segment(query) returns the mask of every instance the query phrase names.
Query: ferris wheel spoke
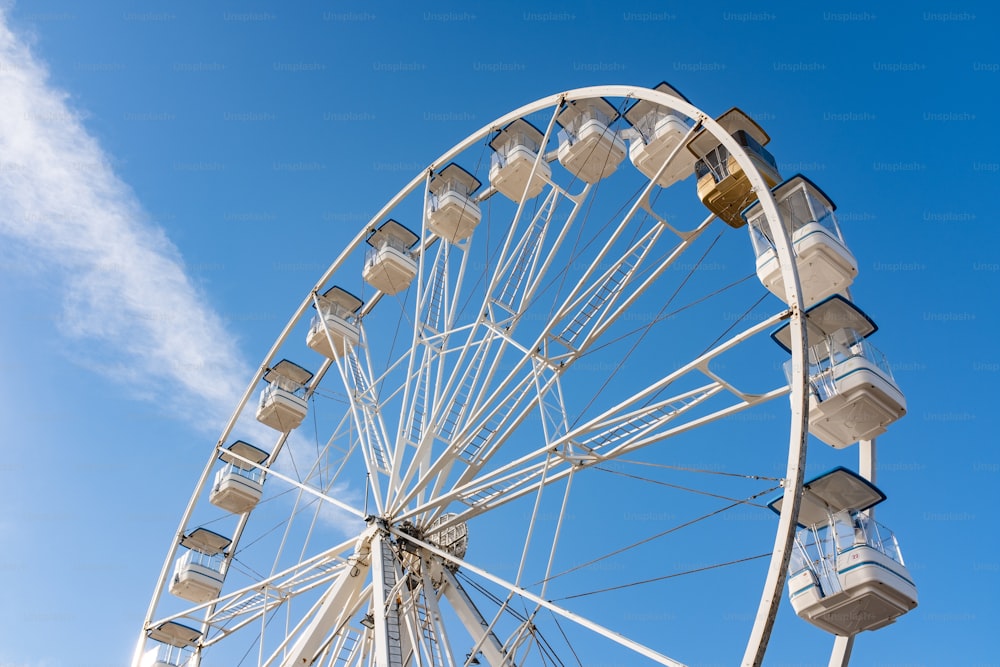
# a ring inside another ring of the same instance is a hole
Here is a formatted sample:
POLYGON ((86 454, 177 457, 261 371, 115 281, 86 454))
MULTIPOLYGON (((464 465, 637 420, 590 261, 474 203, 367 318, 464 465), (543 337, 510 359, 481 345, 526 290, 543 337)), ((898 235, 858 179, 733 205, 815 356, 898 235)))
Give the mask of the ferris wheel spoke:
MULTIPOLYGON (((467 592, 450 568, 444 566, 441 570, 442 579, 441 594, 458 617, 473 641, 470 657, 481 651, 490 665, 506 666, 511 664, 505 655, 503 647, 500 641, 493 632, 488 623, 467 592)), ((468 657, 463 664, 469 664, 468 657)))
POLYGON ((205 647, 211 646, 234 632, 263 618, 301 596, 326 587, 339 579, 350 564, 349 560, 340 555, 355 541, 351 540, 275 574, 216 599, 154 621, 150 625, 154 627, 169 621, 185 620, 191 623, 204 624, 207 628, 203 643, 205 647), (211 609, 211 613, 205 614, 205 609, 211 609))
MULTIPOLYGON (((447 490, 440 482, 430 502, 416 506, 406 517, 430 511, 439 512, 455 501, 467 506, 453 521, 465 520, 530 493, 545 479, 558 481, 573 467, 587 467, 604 462, 785 395, 789 392, 787 384, 759 394, 745 393, 719 377, 709 366, 719 356, 774 325, 784 314, 779 313, 731 337, 667 376, 630 396, 613 408, 581 424, 539 442, 532 451, 489 472, 481 472, 483 467, 470 464, 486 462, 516 430, 521 421, 538 408, 546 394, 532 389, 528 381, 533 376, 529 374, 520 386, 523 394, 508 393, 507 400, 520 406, 520 412, 506 411, 509 421, 495 421, 479 440, 490 445, 480 459, 462 459, 469 466, 447 490), (709 377, 710 382, 663 397, 662 393, 679 381, 700 375, 709 377), (548 452, 556 452, 559 458, 547 462, 548 452), (525 397, 522 405, 516 399, 525 397)), ((553 373, 546 388, 557 387, 558 374, 553 373)), ((452 461, 447 455, 441 461, 452 461)), ((557 414, 565 414, 561 406, 557 414)))
MULTIPOLYGON (((337 366, 347 394, 349 411, 368 474, 367 483, 371 486, 377 509, 382 512, 383 506, 382 480, 391 478, 392 464, 388 432, 381 409, 381 400, 378 393, 378 379, 372 376, 370 361, 366 354, 363 358, 357 349, 348 347, 344 356, 337 359, 337 366)), ((366 340, 363 328, 361 341, 366 340)))
MULTIPOLYGON (((793 230, 780 234, 791 192, 818 190, 793 179, 773 188, 766 133, 738 109, 713 120, 664 83, 654 89, 605 85, 551 96, 514 110, 459 142, 393 196, 340 252, 276 340, 218 442, 198 482, 158 579, 133 664, 376 667, 557 664, 590 662, 590 641, 623 663, 681 664, 643 642, 696 661, 701 646, 685 645, 689 618, 680 618, 652 640, 621 635, 602 624, 611 609, 584 606, 595 586, 562 576, 606 559, 639 559, 634 535, 649 526, 616 524, 605 532, 608 542, 629 544, 591 560, 568 510, 591 506, 598 469, 647 447, 648 465, 691 472, 712 471, 676 465, 681 451, 725 458, 735 437, 773 438, 773 425, 733 417, 791 396, 788 452, 768 448, 767 466, 785 463, 787 484, 763 592, 712 568, 732 604, 760 604, 745 650, 760 657, 767 643, 798 509, 809 395, 802 309, 827 289, 847 289, 849 267, 802 268, 793 230), (312 378, 285 390, 287 404, 259 406, 258 419, 280 432, 269 452, 230 437, 258 438, 245 408, 281 357, 312 378), (791 366, 765 335, 784 319, 790 321, 791 366), (475 564, 485 553, 498 568, 517 567, 506 580, 475 564), (570 546, 582 550, 584 562, 562 572, 570 546), (323 360, 303 359, 297 329, 323 360), (514 519, 516 540, 489 531, 514 519), (726 168, 742 179, 732 190, 718 179, 726 168), (676 184, 696 174, 698 199, 676 184), (764 302, 768 291, 786 303, 777 314, 764 302), (749 228, 751 256, 745 236, 729 228, 749 228), (310 305, 318 317, 304 330, 310 305)), ((616 485, 643 483, 697 517, 680 528, 718 513, 711 504, 748 502, 730 477, 702 475, 678 485, 622 472, 605 487, 626 504, 634 497, 616 485)), ((769 536, 752 525, 732 525, 736 543, 756 554, 769 536)), ((643 604, 639 585, 666 576, 606 587, 643 604)), ((684 534, 697 541, 712 529, 704 524, 684 534)), ((696 594, 690 602, 696 619, 707 596, 696 594)), ((747 561, 738 553, 718 559, 726 564, 747 561)))
POLYGON ((659 664, 674 667, 684 667, 683 664, 622 635, 606 628, 582 616, 553 603, 521 587, 507 581, 457 557, 438 547, 390 527, 389 531, 399 539, 417 546, 460 567, 464 571, 472 573, 504 589, 510 593, 531 602, 609 639, 659 664))
MULTIPOLYGON (((393 457, 393 469, 399 470, 407 446, 419 449, 427 428, 431 403, 435 400, 443 369, 443 358, 449 351, 447 346, 458 310, 458 304, 467 264, 469 240, 453 244, 442 241, 437 244, 429 273, 425 278, 424 272, 418 272, 417 301, 417 315, 408 360, 407 379, 403 387, 402 401, 393 457), (460 256, 457 269, 452 268, 452 255, 456 253, 460 256)), ((421 262, 427 261, 428 254, 426 250, 421 256, 421 262)), ((422 461, 423 453, 417 452, 414 459, 422 461)), ((400 479, 392 491, 398 493, 400 479)))
MULTIPOLYGON (((592 260, 582 278, 548 320, 537 340, 527 347, 516 342, 509 327, 501 327, 499 322, 483 321, 484 337, 476 348, 456 390, 442 406, 449 411, 431 429, 447 447, 432 472, 439 492, 453 465, 460 460, 471 470, 482 466, 493 454, 506 433, 517 426, 526 413, 518 411, 531 392, 525 391, 527 377, 536 377, 537 406, 543 405, 555 380, 614 323, 641 294, 673 263, 704 229, 702 225, 651 266, 645 266, 652 250, 665 228, 663 224, 657 224, 614 256, 609 242, 592 260), (515 355, 513 368, 495 380, 496 372, 511 355, 515 355), (597 268, 609 266, 601 272, 597 268), (561 349, 555 350, 556 341, 561 349)), ((404 476, 407 482, 415 475, 412 469, 404 476)), ((432 439, 428 437, 424 442, 424 454, 432 439)), ((613 236, 621 236, 624 223, 613 236)), ((401 500, 406 502, 416 496, 411 494, 401 500)), ((425 455, 419 464, 426 466, 427 460, 425 455)), ((468 470, 459 483, 468 479, 468 470)))
POLYGON ((342 573, 313 606, 309 613, 303 616, 297 627, 291 630, 284 641, 274 652, 274 656, 282 655, 281 662, 282 667, 310 664, 326 643, 330 631, 341 626, 354 615, 365 599, 366 575, 376 558, 372 548, 373 539, 377 533, 375 526, 370 526, 354 541, 354 553, 348 558, 342 573))
POLYGON ((706 385, 707 388, 662 401, 643 410, 631 413, 627 416, 608 417, 606 422, 593 422, 585 429, 574 430, 556 442, 453 491, 439 496, 437 501, 414 509, 413 515, 436 511, 458 501, 467 508, 454 514, 448 524, 464 522, 537 491, 542 486, 559 482, 574 472, 608 462, 655 443, 691 430, 712 421, 725 418, 763 402, 787 395, 787 386, 759 395, 753 403, 739 400, 710 413, 677 423, 687 409, 722 391, 718 385, 706 385), (554 446, 561 454, 552 460, 544 459, 554 446), (584 435, 580 444, 572 439, 584 435), (667 412, 665 406, 676 406, 667 412))

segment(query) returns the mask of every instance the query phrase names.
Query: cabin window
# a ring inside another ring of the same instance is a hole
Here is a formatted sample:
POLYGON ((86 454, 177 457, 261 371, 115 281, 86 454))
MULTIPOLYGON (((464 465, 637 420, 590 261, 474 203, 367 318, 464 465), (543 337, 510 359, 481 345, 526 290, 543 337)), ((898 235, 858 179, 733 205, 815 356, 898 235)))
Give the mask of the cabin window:
POLYGON ((708 174, 712 175, 717 184, 729 176, 728 161, 729 152, 724 146, 720 145, 710 151, 700 160, 696 163, 695 168, 696 175, 699 179, 708 174))
POLYGON ((739 130, 732 135, 740 145, 748 149, 760 157, 776 171, 778 171, 776 162, 773 156, 757 141, 743 130, 739 130))
POLYGON ((661 119, 665 118, 669 115, 663 110, 652 110, 632 125, 639 133, 643 140, 647 144, 656 137, 655 132, 657 126, 661 119))
POLYGON ((749 229, 752 245, 756 256, 759 257, 774 247, 770 234, 770 230, 767 225, 766 216, 762 213, 749 223, 749 229))
MULTIPOLYGON (((811 390, 821 402, 837 394, 836 383, 837 367, 852 358, 861 358, 877 368, 888 382, 895 384, 891 367, 884 354, 866 339, 852 329, 840 329, 816 343, 811 344, 808 354, 808 371, 811 390)), ((788 380, 792 381, 792 361, 788 359, 783 366, 788 380)))

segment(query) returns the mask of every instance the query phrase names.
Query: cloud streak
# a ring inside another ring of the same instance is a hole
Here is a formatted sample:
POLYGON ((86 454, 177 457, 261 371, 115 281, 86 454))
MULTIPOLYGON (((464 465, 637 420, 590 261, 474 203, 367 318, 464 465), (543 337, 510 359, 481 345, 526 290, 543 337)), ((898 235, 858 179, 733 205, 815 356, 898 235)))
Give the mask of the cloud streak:
POLYGON ((27 43, 9 29, 4 11, 0 7, 0 238, 18 270, 28 270, 56 289, 59 327, 75 344, 75 359, 124 383, 144 398, 167 402, 174 410, 183 410, 194 425, 217 429, 240 395, 249 374, 220 319, 190 279, 178 250, 143 210, 131 189, 116 176, 105 153, 83 125, 80 114, 69 105, 66 94, 49 84, 47 68, 36 59, 27 43))

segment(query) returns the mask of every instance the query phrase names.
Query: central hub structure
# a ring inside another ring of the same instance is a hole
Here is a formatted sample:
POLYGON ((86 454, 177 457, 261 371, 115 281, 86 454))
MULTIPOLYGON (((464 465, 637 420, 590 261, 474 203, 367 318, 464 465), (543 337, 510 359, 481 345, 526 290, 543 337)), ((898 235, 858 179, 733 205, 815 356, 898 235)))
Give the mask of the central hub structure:
MULTIPOLYGON (((400 525, 400 531, 412 536, 417 539, 431 544, 458 559, 464 559, 468 545, 468 530, 466 522, 454 522, 455 514, 444 514, 437 518, 423 531, 407 521, 400 525)), ((439 587, 442 580, 438 567, 445 567, 454 573, 460 568, 455 562, 428 553, 416 545, 403 542, 401 560, 406 569, 416 576, 421 574, 423 557, 430 556, 434 566, 429 573, 434 586, 439 587)))

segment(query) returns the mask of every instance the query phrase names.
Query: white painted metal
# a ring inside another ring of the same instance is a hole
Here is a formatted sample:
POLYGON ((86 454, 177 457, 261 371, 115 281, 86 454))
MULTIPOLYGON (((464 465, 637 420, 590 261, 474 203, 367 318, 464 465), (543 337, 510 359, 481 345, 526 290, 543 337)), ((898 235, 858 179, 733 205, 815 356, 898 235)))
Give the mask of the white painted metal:
MULTIPOLYGON (((577 364, 703 233, 711 219, 686 232, 654 211, 651 181, 617 226, 607 231, 603 248, 589 255, 577 285, 569 285, 544 321, 526 324, 523 317, 563 268, 552 262, 557 250, 573 248, 571 231, 590 194, 589 186, 574 195, 552 182, 539 152, 514 199, 519 205, 486 275, 478 318, 462 323, 463 294, 471 241, 433 246, 437 239, 429 235, 412 253, 420 261, 415 275, 417 312, 410 352, 386 364, 372 360, 364 325, 360 324, 358 343, 333 360, 327 358, 303 391, 309 398, 333 366, 347 411, 325 448, 337 452, 342 439, 364 454, 372 505, 397 541, 403 539, 395 527, 405 518, 430 521, 445 514, 453 501, 469 508, 445 521, 460 522, 566 479, 574 469, 585 469, 790 393, 792 406, 786 499, 757 617, 746 650, 745 664, 759 664, 769 636, 786 567, 804 461, 803 333, 797 282, 787 238, 782 238, 774 204, 763 181, 747 168, 774 232, 790 311, 782 316, 791 321, 794 382, 760 394, 748 394, 711 370, 708 362, 773 325, 771 320, 737 333, 705 354, 580 426, 568 423, 563 375, 577 364), (546 426, 538 449, 484 475, 483 469, 536 414, 546 426), (647 234, 625 244, 626 231, 639 214, 659 221, 647 234), (541 176, 543 187, 531 215, 523 194, 541 176), (401 419, 388 421, 385 406, 402 403, 401 419), (679 384, 698 376, 708 381, 695 391, 679 384), (728 397, 729 403, 698 412, 717 397, 728 397), (389 381, 402 372, 403 383, 389 381)), ((336 650, 360 665, 367 653, 346 637, 378 637, 382 659, 400 662, 404 652, 431 657, 445 634, 422 637, 414 619, 443 600, 477 624, 482 618, 451 584, 437 591, 421 587, 425 602, 403 599, 398 654, 388 636, 393 610, 373 607, 374 635, 356 626, 358 617, 401 585, 381 564, 376 586, 363 584, 373 557, 366 548, 385 555, 396 548, 386 534, 363 533, 367 558, 343 561, 344 547, 260 578, 259 583, 222 594, 221 599, 179 612, 161 610, 161 594, 177 545, 174 537, 136 650, 136 664, 146 645, 145 630, 170 617, 189 619, 205 614, 202 647, 209 649, 252 622, 261 627, 268 615, 329 586, 305 615, 294 616, 270 662, 292 665, 322 654, 324 664, 334 664, 336 650)), ((671 108, 686 116, 717 137, 742 165, 750 163, 740 147, 707 115, 673 94, 625 86, 602 86, 551 96, 511 112, 460 143, 428 167, 432 171, 517 118, 552 109, 542 146, 552 140, 556 115, 562 101, 627 96, 671 108)), ((555 605, 521 586, 515 586, 414 537, 419 548, 503 587, 518 597, 575 622, 662 665, 681 663, 555 605)), ((179 534, 189 527, 220 447, 229 439, 265 369, 276 359, 314 299, 310 293, 279 336, 222 434, 181 520, 179 534)), ((362 513, 338 497, 332 476, 321 484, 271 467, 284 448, 288 431, 281 432, 266 465, 268 476, 325 505, 362 513)), ((312 290, 318 293, 362 247, 369 231, 428 180, 424 172, 397 194, 346 247, 312 290)), ((463 621, 491 664, 504 664, 504 648, 492 633, 476 633, 463 621)), ((392 286, 370 298, 357 314, 362 323, 392 286)), ((244 515, 233 530, 233 545, 239 545, 249 515, 244 515)))
POLYGON ((829 667, 846 667, 849 663, 855 640, 855 634, 850 636, 836 636, 834 639, 834 644, 830 660, 828 664, 829 667))
POLYGON ((615 642, 632 649, 638 654, 654 661, 658 664, 667 665, 671 667, 684 667, 683 664, 650 649, 619 634, 590 621, 583 617, 556 605, 524 589, 519 587, 465 561, 456 558, 443 550, 425 542, 415 541, 419 546, 436 555, 505 588, 513 593, 571 621, 579 624, 615 642))
POLYGON ((351 601, 356 599, 365 582, 367 571, 378 558, 377 545, 375 554, 372 553, 373 539, 377 533, 373 526, 367 530, 359 537, 355 546, 355 554, 346 571, 325 594, 308 625, 282 660, 281 667, 305 666, 313 664, 313 658, 319 652, 326 629, 342 621, 342 616, 353 607, 351 601))
POLYGON ((441 572, 444 581, 441 591, 474 641, 472 652, 481 651, 490 665, 495 665, 505 667, 509 664, 499 639, 491 632, 487 630, 488 623, 449 568, 442 567, 441 572))
MULTIPOLYGON (((877 481, 876 476, 877 464, 876 443, 875 439, 859 441, 858 446, 859 461, 858 474, 863 478, 875 484, 877 481)), ((848 667, 857 635, 843 636, 839 635, 834 637, 834 642, 828 667, 848 667)), ((870 520, 875 521, 875 508, 873 507, 864 512, 870 520)))

